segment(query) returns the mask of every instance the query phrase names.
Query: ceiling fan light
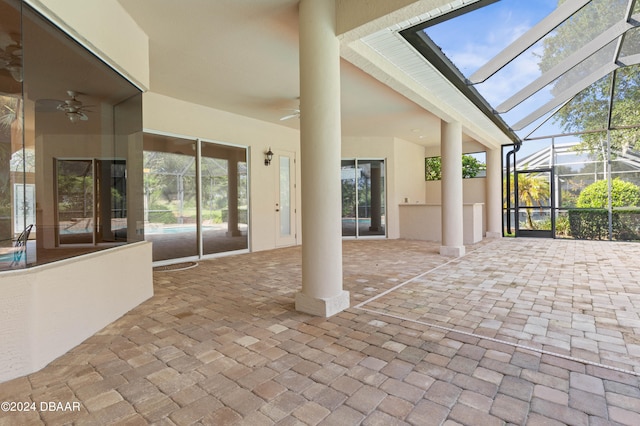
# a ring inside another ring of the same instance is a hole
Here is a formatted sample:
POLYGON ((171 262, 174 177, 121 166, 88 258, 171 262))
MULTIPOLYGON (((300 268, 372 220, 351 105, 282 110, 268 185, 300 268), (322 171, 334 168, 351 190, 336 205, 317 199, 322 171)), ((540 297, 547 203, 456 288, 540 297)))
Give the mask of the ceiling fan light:
POLYGON ((10 65, 6 66, 6 68, 9 72, 12 77, 12 78, 18 82, 23 82, 22 67, 14 65, 10 65))
POLYGON ((81 120, 82 116, 79 113, 75 112, 66 112, 66 115, 72 123, 76 123, 81 120))
POLYGON ((71 109, 72 108, 77 110, 81 105, 82 107, 82 103, 74 98, 73 99, 67 100, 65 100, 66 106, 71 109))

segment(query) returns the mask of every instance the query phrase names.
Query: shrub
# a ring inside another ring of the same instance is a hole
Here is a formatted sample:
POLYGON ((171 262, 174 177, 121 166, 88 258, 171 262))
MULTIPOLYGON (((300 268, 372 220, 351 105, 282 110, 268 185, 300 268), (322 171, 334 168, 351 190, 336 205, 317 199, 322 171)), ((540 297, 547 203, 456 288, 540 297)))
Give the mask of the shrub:
MULTIPOLYGON (((591 184, 581 191, 577 201, 576 206, 582 208, 596 208, 598 209, 607 208, 608 204, 608 184, 607 180, 600 180, 591 184)), ((627 207, 640 205, 640 187, 630 182, 624 181, 616 177, 612 182, 612 207, 627 207)))
POLYGON ((608 239, 608 209, 570 209, 568 212, 569 222, 571 235, 577 239, 587 239, 596 240, 608 239))
POLYGON ((156 223, 170 224, 177 223, 177 219, 173 212, 168 209, 162 205, 155 204, 149 207, 148 218, 149 222, 156 223))
POLYGON ((555 225, 555 229, 556 235, 565 236, 571 236, 571 232, 570 223, 568 215, 560 215, 556 217, 555 225))
MULTIPOLYGON (((607 209, 568 209, 569 224, 571 235, 577 239, 605 240, 609 239, 609 215, 607 209)), ((634 208, 626 208, 624 209, 617 209, 612 212, 612 238, 615 240, 628 241, 640 239, 640 209, 634 208)))

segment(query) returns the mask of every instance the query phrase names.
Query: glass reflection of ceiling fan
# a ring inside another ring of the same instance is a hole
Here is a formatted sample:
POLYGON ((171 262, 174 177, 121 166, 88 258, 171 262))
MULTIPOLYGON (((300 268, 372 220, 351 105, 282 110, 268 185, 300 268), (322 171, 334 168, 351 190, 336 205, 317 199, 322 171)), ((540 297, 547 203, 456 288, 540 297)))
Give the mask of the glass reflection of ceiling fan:
POLYGON ((57 109, 64 112, 71 122, 74 123, 81 120, 86 122, 88 119, 87 112, 92 112, 87 109, 94 105, 85 105, 76 98, 78 94, 74 91, 69 90, 67 93, 70 98, 63 101, 57 106, 57 109))
POLYGON ((23 82, 22 69, 22 49, 19 35, 13 34, 9 34, 10 41, 4 48, 0 48, 0 69, 6 69, 17 82, 23 82))

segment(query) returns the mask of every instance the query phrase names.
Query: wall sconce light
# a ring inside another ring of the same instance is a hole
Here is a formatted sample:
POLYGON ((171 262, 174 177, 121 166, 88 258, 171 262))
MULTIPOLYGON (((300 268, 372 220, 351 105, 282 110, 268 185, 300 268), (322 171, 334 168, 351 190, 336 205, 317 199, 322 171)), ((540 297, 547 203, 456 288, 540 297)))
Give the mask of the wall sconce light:
POLYGON ((269 166, 273 157, 274 153, 272 152, 270 146, 269 149, 265 154, 265 160, 264 162, 265 166, 269 166))

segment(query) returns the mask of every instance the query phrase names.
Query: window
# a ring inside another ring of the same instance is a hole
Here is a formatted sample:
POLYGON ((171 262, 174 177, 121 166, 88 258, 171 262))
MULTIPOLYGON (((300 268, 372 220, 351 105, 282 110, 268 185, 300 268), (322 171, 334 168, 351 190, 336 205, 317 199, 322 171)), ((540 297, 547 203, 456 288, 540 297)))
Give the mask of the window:
MULTIPOLYGON (((463 178, 486 177, 486 152, 463 154, 462 159, 462 170, 463 178)), ((429 157, 425 158, 425 180, 430 181, 434 181, 441 180, 441 157, 429 157)))
POLYGON ((143 217, 142 200, 142 103, 140 90, 22 2, 14 0, 0 0, 0 48, 9 61, 0 61, 0 270, 27 267, 140 240, 143 236, 143 217), (16 240, 32 224, 26 244, 17 248, 16 240), (23 251, 16 263, 15 250, 23 251))

